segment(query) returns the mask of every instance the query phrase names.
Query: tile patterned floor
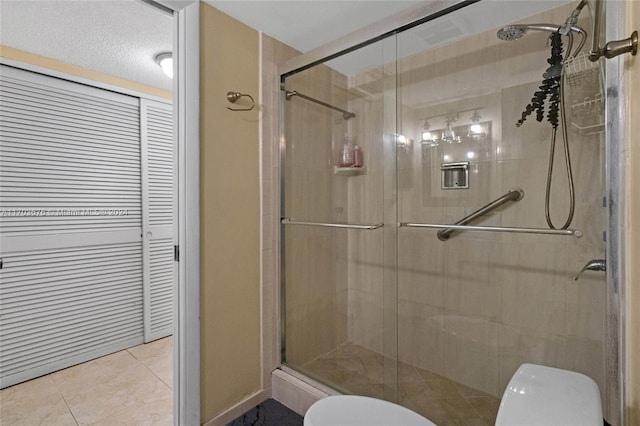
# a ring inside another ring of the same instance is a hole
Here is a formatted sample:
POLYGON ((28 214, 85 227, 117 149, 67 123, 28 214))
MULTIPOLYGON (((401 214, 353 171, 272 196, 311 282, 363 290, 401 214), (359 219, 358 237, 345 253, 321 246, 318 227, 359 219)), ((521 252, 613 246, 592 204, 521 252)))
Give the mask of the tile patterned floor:
MULTIPOLYGON (((439 426, 487 426, 495 424, 495 420, 500 403, 499 399, 487 394, 459 384, 441 375, 406 364, 398 363, 398 394, 400 404, 426 417, 439 426)), ((383 398, 383 356, 360 346, 348 343, 332 351, 303 367, 315 377, 334 384, 355 394, 383 398)))
POLYGON ((172 362, 172 338, 168 337, 106 356, 23 383, 0 391, 0 422, 1 426, 44 425, 106 425, 173 425, 172 362))

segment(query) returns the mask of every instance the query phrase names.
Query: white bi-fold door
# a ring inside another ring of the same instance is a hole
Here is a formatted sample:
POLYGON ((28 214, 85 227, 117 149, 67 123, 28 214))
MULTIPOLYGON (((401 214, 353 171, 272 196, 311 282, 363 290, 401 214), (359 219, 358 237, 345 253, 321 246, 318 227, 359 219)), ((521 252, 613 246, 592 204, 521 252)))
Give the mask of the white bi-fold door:
POLYGON ((142 220, 144 283, 144 330, 145 342, 169 335, 173 333, 173 292, 175 279, 174 260, 178 254, 174 250, 174 156, 172 130, 172 105, 141 99, 141 106, 142 200, 142 220))
POLYGON ((7 386, 172 333, 173 243, 171 206, 173 201, 171 116, 170 107, 164 104, 2 65, 0 79, 0 389, 7 386))

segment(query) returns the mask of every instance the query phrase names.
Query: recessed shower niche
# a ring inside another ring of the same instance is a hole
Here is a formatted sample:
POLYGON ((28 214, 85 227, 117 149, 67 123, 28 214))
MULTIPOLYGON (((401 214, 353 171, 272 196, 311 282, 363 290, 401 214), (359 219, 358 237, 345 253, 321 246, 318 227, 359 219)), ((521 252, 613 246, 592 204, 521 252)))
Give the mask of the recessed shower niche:
MULTIPOLYGON (((521 363, 535 363, 578 371, 594 378, 605 396, 605 274, 584 274, 577 282, 572 279, 590 258, 604 258, 603 225, 606 213, 601 201, 605 191, 605 160, 601 148, 604 135, 569 132, 575 200, 571 203, 562 150, 553 151, 553 175, 547 192, 552 125, 531 118, 519 127, 515 125, 540 86, 550 53, 549 32, 533 31, 520 40, 508 42, 496 37, 497 30, 518 21, 564 23, 576 5, 545 10, 545 2, 523 1, 517 11, 504 11, 497 2, 479 2, 320 63, 283 74, 282 89, 299 92, 356 115, 347 119, 334 109, 298 98, 283 100, 282 159, 282 359, 284 367, 343 392, 389 399, 412 409, 437 422, 494 422, 502 390, 521 363), (347 133, 357 139, 367 154, 366 174, 351 179, 336 175, 335 147, 347 133), (508 201, 460 229, 450 229, 444 241, 436 234, 510 192, 517 186, 527 195, 508 201), (475 22, 474 26, 457 25, 463 35, 433 39, 443 17, 449 22, 475 22), (575 212, 567 229, 550 229, 545 216, 562 223, 573 205, 575 212), (427 44, 422 34, 434 34, 427 44)), ((590 29, 589 15, 583 12, 578 25, 590 29)))
POLYGON ((469 162, 459 162, 457 163, 443 163, 441 166, 441 189, 469 189, 469 162))

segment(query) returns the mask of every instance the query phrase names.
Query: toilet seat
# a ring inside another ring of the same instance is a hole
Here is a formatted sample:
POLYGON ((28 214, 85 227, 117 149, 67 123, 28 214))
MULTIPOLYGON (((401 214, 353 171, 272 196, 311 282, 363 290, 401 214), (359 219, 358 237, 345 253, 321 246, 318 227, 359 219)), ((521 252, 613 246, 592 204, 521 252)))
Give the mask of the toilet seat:
POLYGON ((347 395, 337 395, 324 398, 316 402, 309 408, 304 417, 304 426, 435 426, 435 424, 416 413, 402 406, 383 400, 361 396, 347 395))

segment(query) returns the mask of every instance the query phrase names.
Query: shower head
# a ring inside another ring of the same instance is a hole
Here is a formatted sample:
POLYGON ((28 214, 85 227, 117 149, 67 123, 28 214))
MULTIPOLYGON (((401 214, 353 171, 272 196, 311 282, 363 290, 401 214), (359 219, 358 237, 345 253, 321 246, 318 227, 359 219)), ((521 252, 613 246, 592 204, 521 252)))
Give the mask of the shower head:
POLYGON ((542 31, 554 33, 555 32, 561 32, 561 34, 569 36, 569 46, 567 51, 571 53, 566 56, 569 57, 575 56, 583 47, 587 36, 586 32, 580 27, 574 25, 570 27, 570 31, 565 34, 560 30, 564 30, 568 27, 552 24, 543 24, 530 24, 512 25, 504 27, 497 32, 497 37, 502 40, 509 41, 521 39, 528 31, 542 31), (577 33, 582 37, 576 50, 572 52, 573 37, 573 33, 577 33))
MULTIPOLYGON (((504 27, 497 32, 497 36, 499 39, 509 41, 518 39, 522 37, 530 30, 537 31, 556 32, 561 29, 561 25, 549 24, 523 24, 521 25, 512 25, 504 27)), ((577 26, 572 26, 571 31, 579 34, 586 38, 586 32, 581 28, 577 26)))
POLYGON ((523 26, 519 26, 511 25, 513 26, 508 26, 501 29, 497 32, 497 37, 502 40, 508 41, 520 39, 522 37, 526 34, 526 30, 520 27, 523 26))

